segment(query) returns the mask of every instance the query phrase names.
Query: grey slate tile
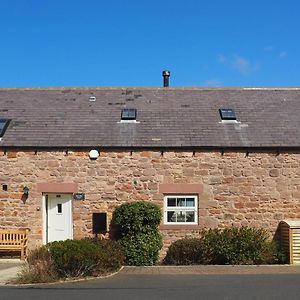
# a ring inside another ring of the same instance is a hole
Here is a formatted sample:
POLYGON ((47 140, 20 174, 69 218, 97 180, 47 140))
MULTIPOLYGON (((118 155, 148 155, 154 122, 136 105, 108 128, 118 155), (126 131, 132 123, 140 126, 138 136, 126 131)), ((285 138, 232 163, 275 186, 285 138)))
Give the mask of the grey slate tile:
POLYGON ((0 147, 47 147, 180 147, 300 147, 300 89, 219 89, 171 88, 167 89, 157 88, 58 88, 56 89, 0 89, 0 118, 11 118, 12 121, 0 143, 0 147), (139 124, 119 124, 122 107, 137 107, 139 124), (221 124, 218 109, 222 107, 235 108, 237 117, 241 124, 221 124), (91 94, 97 98, 95 102, 88 101, 91 94))

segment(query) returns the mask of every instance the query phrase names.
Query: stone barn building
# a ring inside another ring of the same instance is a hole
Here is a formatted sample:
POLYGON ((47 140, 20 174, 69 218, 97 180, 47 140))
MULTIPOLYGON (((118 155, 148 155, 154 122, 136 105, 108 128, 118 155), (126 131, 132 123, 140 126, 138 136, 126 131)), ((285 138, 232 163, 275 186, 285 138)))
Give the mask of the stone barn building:
POLYGON ((0 227, 5 229, 16 228, 29 228, 29 245, 31 249, 46 242, 70 238, 82 238, 100 232, 109 236, 112 213, 117 206, 125 202, 140 200, 153 202, 159 205, 164 213, 160 228, 166 248, 172 241, 187 236, 196 236, 202 229, 237 225, 242 225, 267 228, 273 236, 281 220, 300 218, 300 89, 238 88, 231 89, 183 88, 35 88, 31 89, 0 89, 0 227))

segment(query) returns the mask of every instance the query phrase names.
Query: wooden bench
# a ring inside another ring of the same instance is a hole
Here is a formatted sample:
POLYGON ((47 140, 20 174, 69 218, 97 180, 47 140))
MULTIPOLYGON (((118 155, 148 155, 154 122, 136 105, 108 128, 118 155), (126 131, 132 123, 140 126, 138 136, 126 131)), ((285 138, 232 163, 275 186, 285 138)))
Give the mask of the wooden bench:
POLYGON ((15 252, 19 251, 21 255, 21 259, 24 260, 27 256, 27 249, 28 233, 28 229, 0 229, 0 251, 3 252, 15 252))

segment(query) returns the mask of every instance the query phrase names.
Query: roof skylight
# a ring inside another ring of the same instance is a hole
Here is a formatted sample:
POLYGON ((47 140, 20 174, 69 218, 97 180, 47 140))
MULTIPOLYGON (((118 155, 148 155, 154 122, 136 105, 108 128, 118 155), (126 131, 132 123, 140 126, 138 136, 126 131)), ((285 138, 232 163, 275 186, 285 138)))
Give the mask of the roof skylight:
POLYGON ((220 108, 219 111, 220 115, 222 120, 237 120, 236 115, 234 109, 230 108, 220 108))
POLYGON ((9 124, 10 120, 11 119, 0 119, 0 138, 3 137, 6 130, 9 124))
POLYGON ((121 120, 136 120, 137 114, 137 110, 134 108, 123 108, 121 114, 121 120))

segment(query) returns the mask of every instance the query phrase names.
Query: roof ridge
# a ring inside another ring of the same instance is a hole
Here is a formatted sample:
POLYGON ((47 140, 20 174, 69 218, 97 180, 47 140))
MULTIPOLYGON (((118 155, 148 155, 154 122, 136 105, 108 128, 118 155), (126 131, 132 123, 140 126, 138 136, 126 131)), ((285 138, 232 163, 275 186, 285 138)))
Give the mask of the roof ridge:
POLYGON ((300 87, 166 87, 168 88, 162 87, 121 87, 123 86, 117 87, 108 87, 86 86, 81 87, 79 86, 75 87, 65 86, 59 87, 0 87, 0 91, 11 90, 23 90, 27 91, 36 90, 67 90, 65 89, 74 90, 131 90, 170 90, 300 90, 300 87))

